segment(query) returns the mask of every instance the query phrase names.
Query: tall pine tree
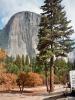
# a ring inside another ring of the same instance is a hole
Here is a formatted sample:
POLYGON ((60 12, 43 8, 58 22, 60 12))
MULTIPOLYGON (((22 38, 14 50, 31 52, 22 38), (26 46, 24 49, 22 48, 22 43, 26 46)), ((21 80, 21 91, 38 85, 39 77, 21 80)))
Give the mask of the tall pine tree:
POLYGON ((37 47, 40 52, 39 53, 39 58, 41 59, 45 59, 46 62, 48 58, 50 61, 50 69, 49 67, 50 71, 50 91, 53 91, 54 89, 54 55, 55 57, 62 56, 67 56, 67 53, 73 50, 74 46, 73 48, 74 42, 70 39, 70 35, 75 32, 74 31, 72 28, 72 26, 69 26, 69 23, 72 21, 68 21, 66 15, 66 11, 65 13, 64 8, 61 4, 62 0, 45 0, 44 3, 43 7, 42 5, 41 8, 43 11, 42 15, 41 13, 41 18, 40 27, 38 35, 39 40, 38 45, 37 47))

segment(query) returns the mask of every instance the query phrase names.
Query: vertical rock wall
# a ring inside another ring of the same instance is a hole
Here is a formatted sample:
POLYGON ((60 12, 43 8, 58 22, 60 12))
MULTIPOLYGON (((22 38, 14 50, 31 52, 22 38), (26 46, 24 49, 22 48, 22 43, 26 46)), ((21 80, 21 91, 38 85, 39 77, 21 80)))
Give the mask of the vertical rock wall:
POLYGON ((9 21, 5 27, 2 31, 0 35, 3 37, 3 38, 0 42, 1 43, 0 47, 1 47, 7 50, 8 54, 14 56, 19 55, 17 54, 21 55, 23 54, 26 55, 26 54, 30 56, 30 57, 34 57, 37 51, 36 47, 37 47, 38 38, 37 36, 39 27, 40 19, 40 15, 30 12, 20 12, 18 13, 13 16, 12 17, 9 21), (4 40, 4 36, 5 38, 6 36, 5 41, 4 40))

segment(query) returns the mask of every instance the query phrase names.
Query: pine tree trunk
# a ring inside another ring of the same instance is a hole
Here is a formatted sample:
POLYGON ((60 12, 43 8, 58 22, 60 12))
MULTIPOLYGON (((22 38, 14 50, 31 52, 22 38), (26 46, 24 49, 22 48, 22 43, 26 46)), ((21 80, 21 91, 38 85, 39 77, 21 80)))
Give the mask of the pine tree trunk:
POLYGON ((48 83, 48 75, 47 71, 48 71, 45 65, 45 79, 47 80, 45 80, 47 91, 48 92, 49 92, 48 83))
POLYGON ((50 61, 50 92, 53 92, 54 90, 54 69, 53 60, 53 56, 50 61))
POLYGON ((50 79, 50 92, 53 92, 54 90, 54 68, 55 67, 51 66, 50 79))

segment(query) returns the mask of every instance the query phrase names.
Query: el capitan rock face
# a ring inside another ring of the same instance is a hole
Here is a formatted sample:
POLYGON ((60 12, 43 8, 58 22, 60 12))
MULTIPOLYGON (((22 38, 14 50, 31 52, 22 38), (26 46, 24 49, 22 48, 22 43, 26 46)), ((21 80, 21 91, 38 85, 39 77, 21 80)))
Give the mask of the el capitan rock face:
POLYGON ((25 56, 26 54, 30 56, 30 57, 34 57, 37 51, 36 46, 37 48, 37 44, 38 38, 37 36, 39 27, 40 19, 40 15, 30 12, 26 11, 27 12, 20 12, 16 14, 13 16, 12 17, 9 21, 5 27, 1 32, 0 30, 0 48, 4 48, 8 53, 10 55, 15 56, 19 54, 20 55, 24 54, 25 56))

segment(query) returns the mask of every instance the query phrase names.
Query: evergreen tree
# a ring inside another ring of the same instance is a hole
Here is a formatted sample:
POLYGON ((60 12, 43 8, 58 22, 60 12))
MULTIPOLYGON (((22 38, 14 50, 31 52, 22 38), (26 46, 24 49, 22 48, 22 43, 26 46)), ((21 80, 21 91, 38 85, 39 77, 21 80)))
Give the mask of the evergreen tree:
POLYGON ((25 66, 25 58, 23 54, 22 57, 22 66, 25 66))
POLYGON ((6 72, 11 73, 18 74, 19 70, 18 66, 14 64, 11 63, 7 66, 6 71, 6 72))
POLYGON ((9 65, 7 64, 12 63, 14 62, 14 58, 12 56, 8 57, 10 56, 6 56, 5 60, 5 64, 9 65))
POLYGON ((45 57, 46 62, 48 58, 49 60, 50 58, 50 91, 53 91, 54 89, 54 56, 58 57, 59 56, 67 56, 67 53, 73 50, 74 46, 73 48, 74 42, 70 39, 70 35, 75 31, 72 28, 72 26, 69 26, 69 23, 72 21, 68 21, 66 15, 66 11, 65 13, 64 8, 61 4, 62 0, 45 0, 44 3, 43 7, 42 5, 41 8, 43 11, 42 15, 41 13, 41 18, 40 27, 38 35, 39 40, 38 45, 37 47, 40 52, 39 51, 39 56, 42 60, 45 57))
MULTIPOLYGON (((70 67, 69 65, 68 67, 68 64, 64 59, 60 58, 61 59, 56 59, 55 62, 55 74, 59 79, 60 83, 62 78, 63 79, 64 79, 64 82, 64 83, 70 80, 67 79, 67 76, 70 70, 71 70, 70 67), (63 77, 64 76, 66 77, 63 77)), ((63 80, 62 80, 62 81, 63 81, 63 80)))
POLYGON ((13 62, 20 68, 21 68, 22 62, 21 58, 18 54, 16 57, 16 60, 13 62))
POLYGON ((25 64, 25 65, 29 65, 30 63, 28 55, 26 55, 25 64))

